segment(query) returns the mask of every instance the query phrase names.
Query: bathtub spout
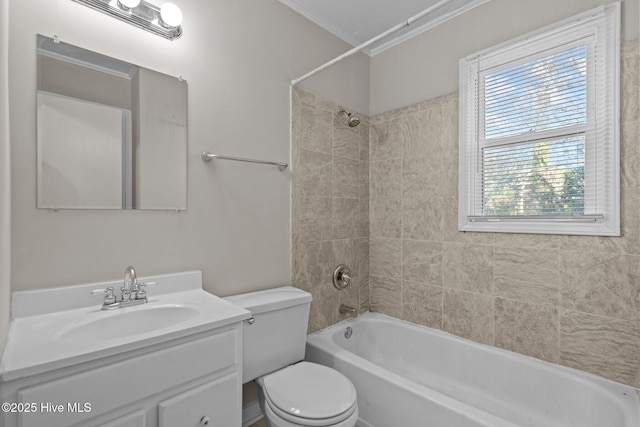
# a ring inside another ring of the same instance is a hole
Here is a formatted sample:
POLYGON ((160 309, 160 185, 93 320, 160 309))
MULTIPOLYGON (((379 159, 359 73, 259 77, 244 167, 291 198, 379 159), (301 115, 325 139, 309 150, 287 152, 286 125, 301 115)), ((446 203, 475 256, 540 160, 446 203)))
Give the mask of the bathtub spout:
POLYGON ((341 304, 339 308, 339 312, 342 314, 351 314, 355 317, 358 315, 357 310, 356 308, 343 304, 341 304))

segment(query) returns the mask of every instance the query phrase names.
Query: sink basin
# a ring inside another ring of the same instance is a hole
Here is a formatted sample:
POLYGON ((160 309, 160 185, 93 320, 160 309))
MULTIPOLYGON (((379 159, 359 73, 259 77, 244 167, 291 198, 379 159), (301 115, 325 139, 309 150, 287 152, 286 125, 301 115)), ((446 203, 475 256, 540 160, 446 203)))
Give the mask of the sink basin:
POLYGON ((104 340, 115 339, 152 332, 182 323, 198 316, 199 310, 190 306, 180 305, 158 305, 160 306, 146 307, 125 308, 110 312, 102 312, 96 313, 95 318, 72 323, 60 331, 58 338, 62 340, 82 341, 91 340, 104 340))

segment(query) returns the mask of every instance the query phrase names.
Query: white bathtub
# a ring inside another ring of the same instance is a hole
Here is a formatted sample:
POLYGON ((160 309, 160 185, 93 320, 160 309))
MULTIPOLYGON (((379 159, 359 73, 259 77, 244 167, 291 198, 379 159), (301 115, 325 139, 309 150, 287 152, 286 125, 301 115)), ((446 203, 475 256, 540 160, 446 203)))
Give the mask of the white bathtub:
POLYGON ((360 418, 358 426, 367 427, 619 427, 640 427, 640 390, 575 370, 462 339, 440 331, 415 325, 376 313, 366 313, 356 319, 345 321, 308 337, 305 359, 335 368, 351 379, 357 389, 360 418), (353 335, 347 340, 344 331, 349 326, 353 335))

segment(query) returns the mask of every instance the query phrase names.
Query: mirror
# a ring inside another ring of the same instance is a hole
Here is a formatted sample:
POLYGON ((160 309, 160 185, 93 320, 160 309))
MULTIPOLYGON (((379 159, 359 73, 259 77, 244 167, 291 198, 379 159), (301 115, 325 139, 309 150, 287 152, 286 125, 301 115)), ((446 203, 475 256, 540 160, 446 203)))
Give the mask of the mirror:
POLYGON ((134 65, 43 36, 38 34, 37 46, 37 208, 53 209, 148 209, 185 210, 187 205, 187 84, 184 80, 134 65))

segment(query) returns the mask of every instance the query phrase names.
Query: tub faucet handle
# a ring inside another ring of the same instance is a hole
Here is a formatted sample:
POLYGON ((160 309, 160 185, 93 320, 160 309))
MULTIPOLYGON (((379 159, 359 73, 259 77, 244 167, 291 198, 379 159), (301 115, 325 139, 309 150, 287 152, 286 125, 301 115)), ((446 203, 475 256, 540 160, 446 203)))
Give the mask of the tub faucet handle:
POLYGON ((350 268, 344 264, 340 264, 335 268, 333 275, 333 282, 334 286, 339 290, 344 289, 349 286, 352 278, 350 268))

